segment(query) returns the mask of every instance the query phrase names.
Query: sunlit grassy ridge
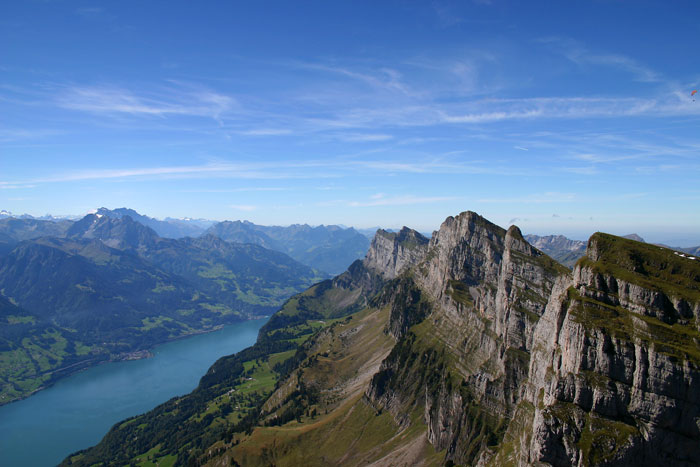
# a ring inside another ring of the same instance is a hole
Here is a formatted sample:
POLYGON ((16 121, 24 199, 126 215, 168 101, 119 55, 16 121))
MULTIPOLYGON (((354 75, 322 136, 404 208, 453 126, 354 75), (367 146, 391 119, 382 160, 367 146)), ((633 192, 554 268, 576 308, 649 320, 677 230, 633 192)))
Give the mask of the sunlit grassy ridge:
POLYGON ((650 290, 657 290, 669 296, 688 300, 692 303, 700 302, 700 259, 690 259, 688 254, 681 255, 670 249, 598 232, 589 239, 589 249, 593 246, 598 253, 598 257, 594 259, 585 256, 579 260, 579 265, 590 267, 595 271, 614 276, 619 279, 642 286, 650 290))

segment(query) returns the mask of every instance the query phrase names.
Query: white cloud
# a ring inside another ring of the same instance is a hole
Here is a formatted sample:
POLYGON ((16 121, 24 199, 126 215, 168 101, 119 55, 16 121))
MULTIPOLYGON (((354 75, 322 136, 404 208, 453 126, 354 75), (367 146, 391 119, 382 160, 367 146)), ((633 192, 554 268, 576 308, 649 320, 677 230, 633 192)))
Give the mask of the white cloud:
POLYGON ((222 113, 232 108, 237 104, 234 98, 206 90, 193 90, 182 89, 168 90, 164 89, 157 95, 138 95, 129 90, 111 86, 74 86, 66 89, 57 97, 56 101, 59 106, 68 109, 100 114, 126 114, 164 117, 174 115, 200 116, 218 119, 222 113))
POLYGON ((253 205, 230 205, 229 207, 235 210, 250 212, 250 211, 254 211, 259 208, 258 207, 253 205))
POLYGON ((104 12, 104 9, 100 7, 80 7, 75 10, 76 13, 81 16, 88 17, 92 17, 100 15, 104 12))
POLYGON ((32 184, 30 184, 16 183, 0 181, 0 190, 4 190, 5 189, 9 190, 16 189, 26 189, 33 188, 36 186, 32 184))
POLYGON ((248 136, 273 136, 288 135, 293 133, 292 130, 280 128, 281 129, 271 128, 257 128, 259 129, 254 129, 237 132, 238 134, 248 136))
POLYGON ((423 204, 437 203, 447 201, 452 201, 460 198, 457 197, 446 197, 442 196, 426 197, 422 197, 410 195, 387 197, 380 194, 382 196, 377 197, 377 195, 371 197, 369 201, 352 201, 348 203, 348 206, 353 207, 388 206, 423 204))
POLYGON ((594 167, 562 167, 556 170, 563 172, 572 173, 582 175, 595 175, 599 174, 599 170, 594 167))
POLYGON ((353 142, 372 142, 387 141, 393 139, 393 136, 389 134, 382 134, 362 133, 357 134, 352 134, 340 135, 339 137, 342 141, 353 142))
POLYGON ((552 203, 570 202, 576 200, 576 193, 574 193, 544 192, 546 193, 525 195, 520 197, 494 198, 484 198, 476 200, 477 202, 484 203, 498 203, 529 204, 552 203))
POLYGON ((0 128, 0 142, 6 143, 27 140, 34 140, 62 134, 64 132, 50 129, 35 129, 13 128, 0 128))
POLYGON ((187 190, 183 190, 180 192, 187 193, 229 193, 252 192, 271 192, 284 191, 288 188, 278 187, 240 187, 242 188, 222 189, 207 189, 187 190))

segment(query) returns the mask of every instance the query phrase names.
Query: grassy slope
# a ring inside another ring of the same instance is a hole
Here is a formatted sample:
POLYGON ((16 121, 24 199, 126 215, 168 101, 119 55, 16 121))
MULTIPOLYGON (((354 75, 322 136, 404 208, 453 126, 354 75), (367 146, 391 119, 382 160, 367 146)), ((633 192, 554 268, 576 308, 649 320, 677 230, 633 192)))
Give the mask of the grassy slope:
POLYGON ((216 447, 228 449, 218 458, 208 459, 212 465, 221 462, 230 463, 232 458, 241 465, 363 465, 389 456, 395 460, 403 458, 408 464, 420 459, 438 462, 438 457, 425 438, 426 427, 418 422, 402 429, 388 412, 377 411, 364 396, 364 390, 395 342, 384 332, 390 310, 369 308, 335 324, 315 336, 307 357, 281 386, 265 407, 267 415, 263 424, 270 423, 291 407, 303 407, 302 414, 281 426, 258 426, 251 434, 238 436, 229 446, 222 444, 216 447), (297 397, 295 392, 301 385, 312 388, 313 397, 297 397))
POLYGON ((8 300, 0 296, 0 368, 4 369, 0 375, 0 405, 28 395, 53 381, 63 374, 78 370, 86 365, 108 357, 92 346, 86 345, 76 339, 76 332, 58 328, 51 324, 41 322, 40 318, 13 304, 8 300))
POLYGON ((355 303, 363 298, 351 278, 346 277, 345 287, 333 287, 331 281, 325 281, 290 299, 274 317, 261 329, 257 344, 233 356, 224 357, 215 363, 201 380, 197 389, 186 396, 175 398, 149 412, 116 425, 97 446, 71 456, 63 462, 79 465, 99 464, 109 458, 109 464, 145 463, 164 460, 185 464, 191 459, 203 459, 210 455, 208 447, 217 443, 231 443, 235 433, 250 431, 257 422, 262 405, 279 384, 307 355, 308 348, 306 342, 315 333, 331 327, 356 308, 355 303))

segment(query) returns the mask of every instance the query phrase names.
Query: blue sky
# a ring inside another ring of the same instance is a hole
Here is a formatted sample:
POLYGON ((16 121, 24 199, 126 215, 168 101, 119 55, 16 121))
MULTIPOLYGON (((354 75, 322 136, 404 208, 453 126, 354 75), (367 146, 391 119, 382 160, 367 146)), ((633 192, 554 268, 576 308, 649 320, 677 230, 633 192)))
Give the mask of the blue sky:
POLYGON ((514 222, 526 233, 559 234, 584 239, 597 229, 619 234, 636 232, 651 241, 668 241, 681 246, 700 244, 700 99, 695 103, 689 93, 700 86, 700 7, 697 2, 599 1, 525 2, 508 1, 236 2, 147 1, 92 2, 46 1, 1 2, 0 11, 0 209, 33 214, 81 214, 98 207, 129 207, 152 217, 198 217, 222 220, 246 219, 262 224, 310 223, 436 229, 446 217, 470 209, 505 227, 514 222))

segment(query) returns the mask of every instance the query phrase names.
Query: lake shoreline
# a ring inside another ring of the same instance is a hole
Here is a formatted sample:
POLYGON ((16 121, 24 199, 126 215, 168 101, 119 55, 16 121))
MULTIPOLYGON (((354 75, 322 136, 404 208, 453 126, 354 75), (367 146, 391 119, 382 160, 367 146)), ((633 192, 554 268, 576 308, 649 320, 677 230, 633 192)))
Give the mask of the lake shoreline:
MULTIPOLYGON (((172 398, 184 395, 196 388, 202 377, 217 360, 240 351, 254 344, 268 317, 240 321, 216 329, 212 328, 175 339, 156 346, 149 358, 147 352, 119 354, 119 360, 94 363, 73 375, 61 379, 30 397, 0 407, 0 465, 56 465, 71 453, 96 445, 115 423, 148 411, 172 398)), ((69 370, 78 371, 77 366, 69 370)))
POLYGON ((98 354, 94 358, 82 361, 76 362, 66 367, 58 368, 47 371, 38 376, 50 375, 68 370, 66 373, 51 379, 47 383, 42 385, 26 395, 7 401, 0 400, 0 407, 25 400, 42 391, 50 388, 64 379, 104 364, 126 361, 132 361, 152 358, 156 349, 163 345, 200 335, 218 331, 228 326, 260 319, 267 319, 271 315, 264 315, 260 316, 253 316, 230 323, 216 325, 212 327, 192 332, 161 341, 156 342, 145 348, 117 354, 98 354))

